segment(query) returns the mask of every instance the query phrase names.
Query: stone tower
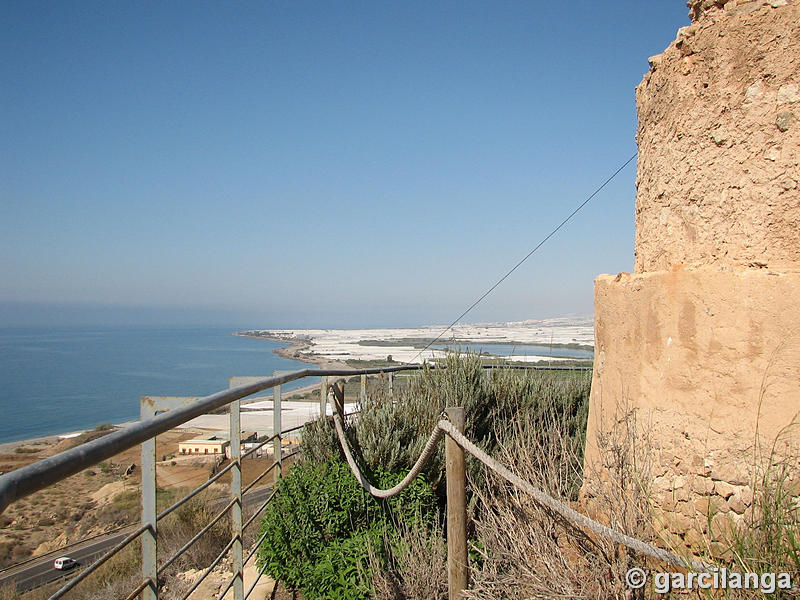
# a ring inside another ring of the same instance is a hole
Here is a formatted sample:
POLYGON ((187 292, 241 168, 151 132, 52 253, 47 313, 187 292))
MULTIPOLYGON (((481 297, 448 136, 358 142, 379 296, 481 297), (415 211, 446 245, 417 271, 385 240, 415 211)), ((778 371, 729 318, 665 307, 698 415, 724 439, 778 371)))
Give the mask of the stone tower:
POLYGON ((753 503, 753 480, 770 453, 800 456, 800 434, 800 346, 800 5, 786 0, 693 0, 689 2, 692 24, 679 30, 676 40, 660 55, 649 58, 651 68, 636 90, 638 130, 635 273, 599 276, 595 282, 595 360, 585 460, 588 474, 601 463, 598 435, 615 430, 624 413, 636 412, 639 428, 648 430, 652 445, 651 491, 671 546, 693 546, 722 537, 725 529, 742 520, 753 503))

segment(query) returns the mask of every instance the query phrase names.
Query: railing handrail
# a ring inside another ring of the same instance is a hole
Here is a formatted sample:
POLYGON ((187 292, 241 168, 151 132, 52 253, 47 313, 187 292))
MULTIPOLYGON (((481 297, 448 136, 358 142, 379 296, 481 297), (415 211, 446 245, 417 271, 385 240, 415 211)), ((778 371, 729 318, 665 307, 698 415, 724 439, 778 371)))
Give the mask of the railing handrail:
MULTIPOLYGON (((134 446, 142 444, 143 495, 142 510, 142 525, 91 566, 59 589, 50 599, 59 598, 88 576, 130 542, 142 536, 142 582, 129 599, 144 591, 143 598, 157 598, 158 576, 230 511, 235 533, 230 542, 194 584, 194 590, 228 551, 232 551, 234 575, 225 591, 233 586, 236 599, 243 597, 243 565, 253 557, 260 544, 260 540, 244 560, 242 553, 242 535, 275 496, 275 489, 243 526, 241 517, 242 497, 276 467, 281 474, 282 441, 288 433, 303 428, 303 424, 286 429, 281 428, 280 418, 281 384, 308 377, 322 377, 320 412, 324 416, 326 402, 324 394, 331 391, 335 394, 334 411, 338 421, 344 411, 344 386, 328 385, 328 377, 346 377, 361 376, 361 402, 366 401, 366 375, 389 375, 389 394, 392 395, 392 374, 404 371, 417 371, 438 366, 424 363, 359 369, 326 369, 310 368, 293 371, 275 371, 273 376, 259 379, 197 399, 185 399, 180 403, 159 401, 155 396, 141 398, 142 419, 124 428, 4 475, 0 476, 0 514, 12 502, 51 485, 134 446), (159 514, 155 513, 155 437, 200 416, 230 405, 231 415, 232 463, 159 514), (219 480, 227 471, 231 471, 231 501, 179 550, 159 567, 157 563, 156 537, 158 521, 219 480), (240 416, 240 399, 270 388, 275 388, 275 432, 242 455, 239 444, 240 416), (275 461, 243 489, 241 483, 241 460, 267 445, 272 440, 275 444, 275 461), (144 472, 150 473, 149 486, 145 494, 144 472)), ((590 370, 591 367, 576 366, 487 364, 480 366, 488 372, 497 369, 566 370, 590 370)), ((295 456, 296 450, 284 458, 295 456)))
MULTIPOLYGON (((0 476, 0 514, 13 502, 51 485, 158 435, 166 432, 195 418, 218 409, 230 403, 255 393, 305 377, 370 375, 425 369, 425 364, 361 369, 303 369, 277 376, 269 377, 202 397, 191 404, 162 413, 148 419, 136 422, 128 426, 99 438, 0 476)), ((582 367, 483 365, 484 369, 500 369, 505 368, 547 370, 587 370, 591 367, 582 367)), ((435 369, 437 365, 426 365, 435 369)))
POLYGON ((376 374, 409 370, 418 370, 423 367, 416 365, 355 370, 343 369, 303 369, 279 376, 268 377, 257 381, 218 392, 201 398, 189 405, 162 413, 151 418, 138 422, 94 440, 0 476, 0 514, 11 503, 79 472, 155 436, 166 432, 192 419, 220 408, 226 404, 266 389, 306 377, 323 376, 344 376, 376 374))

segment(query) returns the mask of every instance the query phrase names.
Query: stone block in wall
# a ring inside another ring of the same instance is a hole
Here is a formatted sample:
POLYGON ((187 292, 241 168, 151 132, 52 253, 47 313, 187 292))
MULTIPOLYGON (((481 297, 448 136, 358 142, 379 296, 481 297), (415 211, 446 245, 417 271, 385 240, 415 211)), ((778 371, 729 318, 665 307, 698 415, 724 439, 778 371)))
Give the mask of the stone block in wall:
POLYGON ((729 508, 725 500, 719 496, 706 496, 697 498, 694 502, 694 505, 698 513, 704 517, 709 517, 719 513, 725 513, 729 512, 729 508))
POLYGON ((694 494, 703 495, 708 495, 712 493, 714 489, 714 484, 712 480, 706 477, 700 476, 695 476, 691 483, 691 489, 694 494))
POLYGON ((722 498, 726 500, 732 496, 736 492, 736 488, 732 485, 724 481, 716 481, 714 485, 714 493, 722 498))

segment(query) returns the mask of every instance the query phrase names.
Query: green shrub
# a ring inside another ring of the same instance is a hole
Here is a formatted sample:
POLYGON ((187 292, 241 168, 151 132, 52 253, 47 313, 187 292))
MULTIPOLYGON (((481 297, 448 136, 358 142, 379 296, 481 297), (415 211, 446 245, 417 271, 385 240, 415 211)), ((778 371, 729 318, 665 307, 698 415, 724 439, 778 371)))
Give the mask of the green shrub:
MULTIPOLYGON (((259 551, 259 565, 265 565, 270 576, 302 590, 307 600, 367 600, 370 592, 370 574, 367 568, 369 552, 384 557, 388 551, 383 537, 390 536, 397 523, 432 520, 437 503, 429 485, 420 477, 398 496, 388 500, 375 499, 363 490, 346 465, 333 460, 319 464, 297 465, 285 478, 278 480, 276 496, 266 510, 261 523, 261 532, 265 539, 259 551)), ((398 482, 401 476, 376 473, 375 482, 382 487, 390 487, 398 482)))
MULTIPOLYGON (((372 575, 369 564, 370 556, 376 553, 383 554, 383 533, 377 525, 346 538, 334 540, 327 546, 313 565, 307 575, 306 584, 303 589, 308 600, 325 599, 348 600, 370 600, 372 590, 371 581, 372 575)), ((381 561, 381 567, 386 561, 381 561)))
POLYGON ((344 456, 335 431, 331 417, 327 417, 309 422, 303 427, 300 448, 304 461, 310 464, 319 465, 332 460, 344 461, 344 456))
MULTIPOLYGON (((514 441, 510 436, 515 422, 534 448, 551 448, 557 445, 576 460, 564 464, 562 476, 568 497, 574 498, 581 483, 582 471, 574 466, 582 463, 591 376, 591 372, 496 369, 487 374, 478 355, 457 355, 448 355, 443 369, 425 368, 407 380, 409 384, 389 397, 386 388, 372 388, 359 415, 346 424, 345 432, 356 460, 371 483, 382 488, 390 487, 400 476, 389 482, 383 472, 406 474, 417 459, 446 407, 465 407, 465 435, 492 456, 514 441)), ((303 589, 308 600, 328 598, 368 599, 370 587, 382 598, 392 589, 412 590, 422 580, 433 590, 442 572, 437 560, 425 567, 425 553, 410 550, 401 543, 398 531, 409 531, 402 519, 413 519, 414 511, 389 520, 376 508, 381 504, 364 493, 343 461, 343 454, 330 417, 308 424, 303 431, 301 447, 306 465, 297 480, 282 482, 272 516, 265 518, 263 531, 269 531, 262 556, 272 576, 303 589), (368 567, 363 567, 365 554, 369 556, 368 567)), ((433 515, 433 498, 441 511, 445 496, 444 444, 440 444, 422 473, 428 495, 416 499, 415 506, 431 501, 431 508, 422 514, 433 515)), ((496 480, 488 480, 480 462, 467 459, 470 480, 478 487, 503 488, 496 480)), ((435 549, 441 537, 432 518, 424 528, 429 534, 415 534, 435 549)), ((551 469, 554 457, 544 452, 529 458, 534 468, 551 469)), ((409 501, 400 496, 400 506, 409 501)))
MULTIPOLYGON (((492 455, 509 430, 509 424, 516 420, 534 423, 550 423, 557 419, 561 431, 567 433, 581 453, 584 443, 591 377, 590 371, 552 371, 496 369, 488 377, 477 354, 452 354, 447 357, 444 369, 426 368, 409 378, 408 386, 403 392, 395 395, 396 401, 378 390, 371 394, 357 418, 346 430, 353 450, 368 477, 379 470, 391 472, 405 472, 414 464, 446 407, 462 405, 465 409, 465 436, 492 455)), ((303 431, 301 448, 306 461, 316 465, 332 459, 342 459, 341 449, 330 418, 307 425, 303 431)), ((441 443, 423 473, 440 498, 444 498, 444 451, 441 443)), ((470 475, 478 482, 483 481, 482 469, 473 461, 469 461, 470 475)), ((548 428, 537 428, 537 435, 548 436, 548 428)))

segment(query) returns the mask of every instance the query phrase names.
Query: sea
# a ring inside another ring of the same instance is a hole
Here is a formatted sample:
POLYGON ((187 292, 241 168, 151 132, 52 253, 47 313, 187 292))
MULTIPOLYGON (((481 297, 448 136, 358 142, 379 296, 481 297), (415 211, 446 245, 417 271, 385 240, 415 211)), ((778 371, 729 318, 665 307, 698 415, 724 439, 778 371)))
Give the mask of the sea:
MULTIPOLYGON (((274 341, 233 336, 236 328, 194 328, 75 327, 71 328, 0 328, 0 443, 85 430, 104 423, 116 424, 138 419, 141 396, 203 396, 227 388, 230 376, 271 376, 274 370, 293 370, 314 367, 310 364, 283 358, 272 351, 287 345, 274 341)), ((282 386, 287 391, 315 383, 318 379, 305 378, 282 386)))

